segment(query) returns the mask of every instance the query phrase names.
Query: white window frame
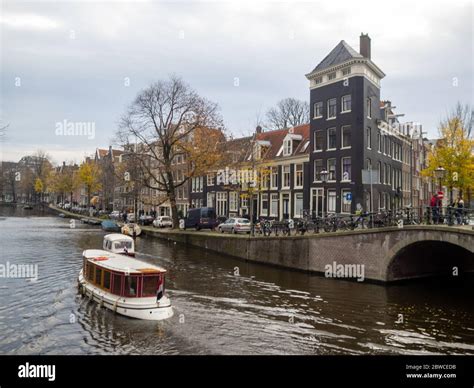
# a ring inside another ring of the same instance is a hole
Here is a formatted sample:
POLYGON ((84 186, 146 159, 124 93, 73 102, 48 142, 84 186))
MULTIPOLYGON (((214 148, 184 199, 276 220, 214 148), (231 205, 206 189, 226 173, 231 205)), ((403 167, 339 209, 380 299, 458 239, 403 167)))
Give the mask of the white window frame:
POLYGON ((207 184, 208 188, 210 186, 214 186, 214 174, 207 174, 206 179, 207 177, 207 184))
POLYGON ((304 182, 304 168, 303 163, 298 163, 294 165, 294 188, 303 188, 304 182), (301 183, 302 184, 298 184, 298 178, 300 175, 301 183), (298 167, 301 167, 301 170, 299 171, 298 172, 298 167))
MULTIPOLYGON (((351 141, 349 146, 344 146, 344 128, 349 128, 350 133, 351 131, 351 125, 344 125, 342 126, 341 127, 341 149, 350 149, 352 144, 352 136, 350 136, 351 141)), ((352 133, 349 134, 352 135, 352 133)))
POLYGON ((336 98, 332 98, 328 100, 327 101, 327 120, 332 120, 336 119, 337 115, 337 100, 336 98), (330 116, 330 111, 331 103, 329 102, 334 101, 335 103, 334 116, 330 116))
POLYGON ((270 210, 269 207, 270 206, 268 193, 263 193, 261 194, 260 203, 260 216, 266 217, 269 213, 270 210), (266 201, 267 207, 267 209, 264 209, 263 205, 266 201))
POLYGON ((277 193, 274 193, 270 194, 270 216, 273 217, 278 217, 279 203, 279 194, 277 193), (273 204, 276 203, 276 212, 273 211, 273 204))
POLYGON ((351 182, 352 176, 352 162, 351 157, 341 157, 341 182, 351 182), (351 167, 351 171, 349 171, 349 178, 350 179, 346 180, 343 179, 344 175, 344 161, 345 159, 349 159, 351 163, 350 165, 351 167))
POLYGON ((313 164, 313 174, 314 174, 313 178, 313 182, 322 182, 322 180, 318 179, 320 180, 316 179, 317 172, 316 174, 316 170, 317 171, 316 167, 316 163, 317 161, 321 161, 322 163, 322 172, 324 169, 324 160, 322 159, 314 159, 313 164))
POLYGON ((276 190, 278 187, 278 166, 273 166, 271 167, 270 180, 270 188, 276 190))
POLYGON ((294 218, 299 218, 301 217, 301 213, 304 207, 304 194, 301 192, 296 192, 295 194, 294 192, 293 210, 293 214, 294 218), (297 212, 296 206, 297 204, 297 196, 301 196, 301 207, 300 211, 297 212))
POLYGON ((323 102, 321 101, 314 103, 313 108, 313 119, 323 118, 323 102), (320 107, 319 112, 320 110, 320 114, 318 115, 316 115, 316 110, 317 112, 316 106, 320 107))
POLYGON ((352 102, 351 94, 349 94, 341 97, 341 113, 347 113, 351 112, 352 102), (349 97, 351 102, 350 103, 350 109, 346 110, 344 110, 344 99, 346 98, 349 97))
POLYGON ((337 128, 335 127, 331 127, 327 129, 327 151, 333 151, 337 149, 337 128), (330 135, 330 130, 334 129, 335 137, 336 137, 335 146, 334 148, 329 148, 330 143, 329 139, 330 135))
POLYGON ((337 178, 337 159, 335 158, 328 158, 326 164, 327 162, 327 170, 329 174, 328 178, 328 182, 336 182, 337 178), (334 168, 334 179, 330 179, 330 175, 331 171, 329 166, 329 162, 330 160, 334 160, 335 161, 334 168))
POLYGON ((337 205, 336 207, 337 201, 337 193, 335 189, 328 189, 327 192, 327 213, 336 213, 337 205), (331 205, 334 205, 334 209, 330 208, 331 205), (335 195, 330 195, 330 193, 332 193, 335 195))
POLYGON ((322 152, 324 149, 323 144, 321 145, 321 149, 316 149, 317 144, 316 137, 317 139, 317 134, 320 133, 322 134, 322 139, 324 139, 324 131, 322 130, 315 130, 313 135, 314 139, 313 137, 314 142, 313 147, 313 152, 322 152))
POLYGON ((289 165, 283 165, 282 168, 282 189, 289 189, 291 184, 291 166, 289 165), (288 178, 288 185, 285 185, 285 175, 287 174, 288 178), (287 168, 288 172, 284 172, 287 168))
POLYGON ((229 192, 229 211, 235 212, 238 211, 238 193, 234 191, 230 191, 232 192, 229 192))
POLYGON ((292 143, 293 143, 291 139, 287 139, 284 141, 283 148, 283 156, 288 156, 292 154, 292 143))
POLYGON ((367 118, 371 119, 372 117, 372 101, 371 97, 367 97, 366 104, 367 114, 367 118))

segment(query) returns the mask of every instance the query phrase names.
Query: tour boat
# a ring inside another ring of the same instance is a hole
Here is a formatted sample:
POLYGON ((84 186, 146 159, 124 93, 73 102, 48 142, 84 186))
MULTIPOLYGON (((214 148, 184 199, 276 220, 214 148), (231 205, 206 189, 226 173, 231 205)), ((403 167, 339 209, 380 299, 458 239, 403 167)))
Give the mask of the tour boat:
POLYGON ((134 241, 132 237, 123 234, 115 233, 113 234, 108 234, 104 236, 103 245, 103 249, 109 251, 113 253, 124 254, 130 256, 135 256, 134 241))
POLYGON ((131 257, 102 250, 91 249, 83 251, 83 266, 78 279, 81 293, 91 298, 102 306, 122 315, 134 318, 148 320, 161 320, 169 318, 173 315, 170 299, 165 294, 165 276, 166 270, 157 266, 141 261, 131 257))
POLYGON ((133 235, 135 231, 135 236, 139 236, 141 233, 141 229, 139 225, 130 223, 129 224, 125 224, 121 229, 121 232, 126 235, 133 236, 133 235))

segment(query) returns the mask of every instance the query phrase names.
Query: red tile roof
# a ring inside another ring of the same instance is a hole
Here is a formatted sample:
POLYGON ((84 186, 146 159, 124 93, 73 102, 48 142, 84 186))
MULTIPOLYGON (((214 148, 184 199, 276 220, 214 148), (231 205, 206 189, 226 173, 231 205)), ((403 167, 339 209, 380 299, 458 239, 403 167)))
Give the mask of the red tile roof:
POLYGON ((281 154, 277 156, 279 151, 283 145, 283 140, 291 130, 293 134, 301 135, 302 139, 297 146, 293 150, 292 156, 295 156, 309 152, 309 146, 304 147, 307 142, 309 142, 310 136, 310 124, 304 124, 288 129, 284 129, 269 131, 264 132, 256 134, 256 140, 269 141, 271 144, 270 148, 265 155, 263 159, 273 159, 283 157, 281 154))

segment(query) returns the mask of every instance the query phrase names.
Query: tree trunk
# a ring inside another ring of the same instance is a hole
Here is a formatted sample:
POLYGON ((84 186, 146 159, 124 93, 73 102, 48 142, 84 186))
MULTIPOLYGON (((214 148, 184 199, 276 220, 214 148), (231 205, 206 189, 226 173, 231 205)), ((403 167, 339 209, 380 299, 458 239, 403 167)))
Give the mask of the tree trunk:
POLYGON ((172 172, 170 167, 168 167, 167 172, 168 186, 167 184, 168 192, 168 196, 171 208, 171 212, 173 227, 171 228, 176 229, 179 227, 179 222, 178 215, 177 206, 176 202, 175 189, 172 172))

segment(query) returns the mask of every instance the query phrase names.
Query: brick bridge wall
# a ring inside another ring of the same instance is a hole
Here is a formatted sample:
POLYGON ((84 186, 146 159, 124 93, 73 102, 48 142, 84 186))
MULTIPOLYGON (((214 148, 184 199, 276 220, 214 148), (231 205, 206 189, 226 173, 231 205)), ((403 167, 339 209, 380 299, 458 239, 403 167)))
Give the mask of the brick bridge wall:
MULTIPOLYGON (((250 238, 245 235, 220 235, 214 233, 182 231, 177 232, 152 230, 152 228, 143 228, 146 234, 207 249, 228 255, 255 262, 315 273, 324 273, 326 264, 363 264, 365 271, 365 278, 374 281, 385 282, 429 275, 440 270, 439 260, 430 261, 430 256, 436 253, 429 247, 450 247, 446 251, 447 256, 451 251, 465 271, 474 272, 474 231, 460 228, 440 226, 407 226, 402 229, 394 228, 341 232, 332 234, 326 233, 287 237, 258 237, 250 238), (408 258, 399 259, 400 253, 411 247, 415 247, 408 258), (420 245, 424 242, 430 242, 430 244, 420 245)), ((453 256, 443 263, 452 265, 453 256)))

